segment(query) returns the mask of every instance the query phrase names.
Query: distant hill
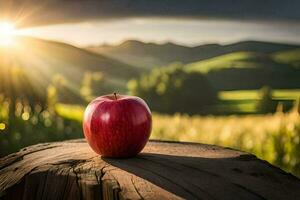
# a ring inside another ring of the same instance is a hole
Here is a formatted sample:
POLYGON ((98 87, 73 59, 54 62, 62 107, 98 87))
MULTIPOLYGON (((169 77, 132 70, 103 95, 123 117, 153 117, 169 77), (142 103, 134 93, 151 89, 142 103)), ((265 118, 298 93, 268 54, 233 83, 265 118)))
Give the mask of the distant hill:
POLYGON ((127 92, 127 81, 147 72, 155 67, 166 66, 176 61, 183 63, 183 67, 188 71, 197 71, 205 74, 215 88, 222 90, 249 89, 259 88, 266 84, 276 88, 300 88, 300 47, 296 45, 281 44, 265 42, 248 41, 225 45, 211 44, 194 47, 188 47, 170 43, 163 44, 145 43, 137 41, 128 41, 116 46, 108 46, 90 47, 86 49, 78 48, 68 44, 25 37, 19 37, 15 47, 7 48, 0 47, 0 101, 2 93, 9 97, 16 98, 24 96, 33 100, 39 99, 46 100, 47 94, 54 92, 49 89, 49 85, 56 86, 60 95, 59 100, 68 103, 82 103, 81 94, 88 94, 99 95, 115 91, 121 93, 127 92), (82 87, 86 85, 91 87, 82 87))
POLYGON ((213 86, 219 90, 255 89, 260 88, 265 85, 280 89, 285 88, 300 88, 300 70, 299 59, 300 53, 299 49, 293 49, 295 50, 280 51, 273 53, 268 53, 246 52, 240 51, 223 55, 200 61, 187 64, 183 66, 187 71, 194 71, 206 74, 206 76, 210 81, 213 86))
POLYGON ((262 63, 258 61, 258 58, 259 54, 252 52, 233 52, 235 53, 224 54, 226 55, 217 56, 213 58, 203 60, 186 64, 185 66, 183 67, 189 71, 197 71, 206 74, 212 71, 214 71, 232 68, 257 68, 262 66, 262 63))
POLYGON ((183 46, 171 43, 160 44, 148 43, 132 40, 128 40, 119 45, 114 46, 104 45, 96 47, 89 47, 88 49, 94 52, 104 54, 109 57, 119 60, 123 62, 146 70, 150 70, 156 67, 167 67, 176 62, 180 62, 187 71, 194 71, 204 73, 214 87, 219 90, 256 89, 266 85, 276 88, 300 88, 300 46, 296 45, 256 41, 243 41, 227 45, 211 44, 203 45, 192 47, 183 46))
POLYGON ((244 41, 226 45, 213 44, 209 44, 192 47, 183 46, 172 43, 159 44, 151 43, 145 43, 134 40, 129 40, 114 46, 108 45, 104 45, 88 47, 88 50, 108 56, 108 57, 116 59, 128 64, 147 69, 150 69, 154 67, 163 66, 173 62, 181 62, 185 64, 187 63, 199 61, 230 53, 244 51, 248 52, 267 53, 274 53, 280 51, 285 51, 297 48, 300 48, 298 45, 282 44, 278 43, 255 41, 244 41))
MULTIPOLYGON (((102 84, 106 86, 106 91, 113 92, 113 91, 122 92, 126 92, 126 84, 128 80, 139 75, 141 71, 139 68, 128 65, 114 59, 82 49, 63 43, 24 37, 19 37, 15 47, 7 48, 0 48, 0 77, 0 93, 4 93, 9 96, 22 96, 26 91, 30 93, 40 93, 44 98, 48 86, 55 81, 64 81, 68 90, 65 95, 72 93, 78 95, 84 77, 87 72, 93 73, 100 72, 103 80, 102 84)), ((72 102, 72 97, 67 98, 72 102)))

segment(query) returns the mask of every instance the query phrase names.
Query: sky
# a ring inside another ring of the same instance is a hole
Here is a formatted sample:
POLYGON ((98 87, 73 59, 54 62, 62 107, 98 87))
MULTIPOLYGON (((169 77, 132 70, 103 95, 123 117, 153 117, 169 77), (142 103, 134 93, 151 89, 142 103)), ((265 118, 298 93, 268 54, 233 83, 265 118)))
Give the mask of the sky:
POLYGON ((146 42, 154 42, 158 43, 173 42, 184 45, 193 46, 210 43, 219 43, 224 44, 244 40, 257 40, 300 44, 300 22, 286 22, 255 20, 232 20, 181 18, 161 18, 157 17, 147 18, 139 17, 141 18, 131 18, 102 21, 93 20, 85 22, 51 25, 41 26, 22 29, 22 33, 32 36, 50 40, 55 40, 64 42, 79 46, 97 45, 105 43, 110 44, 118 44, 125 40, 132 39, 140 40, 146 42))
POLYGON ((300 11, 299 13, 300 4, 300 0, 209 0, 0 0, 0 18, 9 18, 21 22, 19 26, 35 26, 64 23, 88 21, 98 19, 103 20, 120 19, 138 17, 158 17, 181 18, 195 18, 199 19, 208 18, 228 19, 259 20, 288 21, 300 20, 300 11))
POLYGON ((193 0, 72 0, 0 0, 0 21, 8 19, 16 23, 17 27, 22 29, 22 32, 35 37, 66 42, 78 46, 95 45, 105 43, 116 44, 128 39, 135 39, 147 42, 155 42, 160 43, 168 41, 191 46, 206 43, 229 43, 244 40, 260 40, 300 44, 300 4, 300 0, 193 0))

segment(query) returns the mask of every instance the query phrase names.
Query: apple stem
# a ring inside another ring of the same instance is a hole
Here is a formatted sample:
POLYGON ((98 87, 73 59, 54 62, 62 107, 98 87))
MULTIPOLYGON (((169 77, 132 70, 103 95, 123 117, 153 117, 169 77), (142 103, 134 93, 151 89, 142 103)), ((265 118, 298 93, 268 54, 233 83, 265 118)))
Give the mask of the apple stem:
POLYGON ((115 92, 113 93, 115 97, 115 100, 117 100, 117 93, 115 92))

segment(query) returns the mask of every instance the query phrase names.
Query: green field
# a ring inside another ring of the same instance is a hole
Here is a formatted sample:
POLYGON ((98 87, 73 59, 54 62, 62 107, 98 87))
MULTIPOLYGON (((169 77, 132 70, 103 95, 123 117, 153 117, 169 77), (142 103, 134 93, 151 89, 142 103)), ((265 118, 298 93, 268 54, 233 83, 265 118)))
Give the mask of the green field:
POLYGON ((294 65, 292 66, 300 68, 300 59, 299 57, 300 51, 299 47, 298 49, 289 50, 281 52, 275 53, 272 55, 274 60, 275 60, 282 63, 294 65))
POLYGON ((187 64, 185 67, 188 71, 195 71, 200 72, 205 74, 212 70, 217 70, 227 68, 253 68, 261 66, 259 62, 255 62, 255 58, 256 54, 252 52, 235 52, 237 53, 232 53, 216 57, 202 61, 187 64))
POLYGON ((56 104, 55 106, 55 110, 56 110, 58 114, 66 119, 77 121, 81 122, 83 117, 84 109, 85 109, 84 107, 80 105, 76 105, 60 104, 56 104))
MULTIPOLYGON (((260 99, 260 95, 258 90, 239 90, 235 91, 223 91, 219 93, 219 98, 223 100, 246 100, 244 99, 251 100, 258 100, 260 99)), ((274 99, 283 100, 298 100, 300 97, 300 89, 284 89, 282 90, 273 90, 273 94, 272 95, 274 99)))
MULTIPOLYGON (((219 104, 215 106, 215 109, 224 114, 228 113, 231 114, 253 114, 257 113, 256 105, 260 98, 260 90, 237 90, 235 91, 223 91, 219 92, 218 97, 220 100, 219 104)), ((285 89, 279 90, 272 90, 272 99, 276 101, 278 104, 282 104, 284 110, 289 110, 293 106, 293 102, 300 100, 300 89, 288 89, 290 90, 285 89)))

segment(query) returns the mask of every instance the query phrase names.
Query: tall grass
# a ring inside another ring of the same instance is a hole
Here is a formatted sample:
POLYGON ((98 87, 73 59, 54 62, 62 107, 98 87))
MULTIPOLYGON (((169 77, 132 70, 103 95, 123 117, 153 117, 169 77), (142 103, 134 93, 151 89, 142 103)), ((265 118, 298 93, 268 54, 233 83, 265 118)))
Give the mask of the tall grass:
POLYGON ((29 145, 45 142, 57 141, 69 139, 82 137, 81 124, 77 121, 67 119, 56 114, 55 110, 48 108, 44 108, 38 104, 33 106, 23 101, 17 101, 14 103, 9 102, 11 101, 5 99, 0 96, 0 157, 19 150, 19 149, 29 145))

